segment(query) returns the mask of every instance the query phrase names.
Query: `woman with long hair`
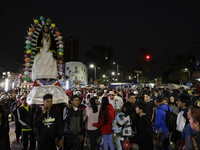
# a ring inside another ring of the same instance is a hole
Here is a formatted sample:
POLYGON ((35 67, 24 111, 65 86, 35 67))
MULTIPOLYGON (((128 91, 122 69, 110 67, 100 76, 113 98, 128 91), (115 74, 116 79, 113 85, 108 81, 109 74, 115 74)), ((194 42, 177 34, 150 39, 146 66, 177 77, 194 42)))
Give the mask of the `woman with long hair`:
POLYGON ((113 137, 112 122, 115 117, 115 111, 111 104, 109 104, 109 102, 108 97, 103 97, 102 99, 102 103, 99 117, 99 121, 97 123, 93 123, 93 126, 97 127, 101 127, 101 132, 104 142, 104 150, 108 150, 108 142, 111 150, 115 150, 112 140, 113 137))
POLYGON ((99 107, 97 106, 94 98, 90 98, 89 102, 89 106, 84 110, 83 115, 83 119, 85 123, 85 128, 87 131, 87 133, 89 137, 90 142, 90 146, 91 150, 95 150, 95 145, 97 146, 97 150, 99 150, 100 149, 99 144, 96 140, 100 135, 100 128, 98 128, 91 125, 95 122, 98 122, 99 113, 100 109, 100 105, 99 107))

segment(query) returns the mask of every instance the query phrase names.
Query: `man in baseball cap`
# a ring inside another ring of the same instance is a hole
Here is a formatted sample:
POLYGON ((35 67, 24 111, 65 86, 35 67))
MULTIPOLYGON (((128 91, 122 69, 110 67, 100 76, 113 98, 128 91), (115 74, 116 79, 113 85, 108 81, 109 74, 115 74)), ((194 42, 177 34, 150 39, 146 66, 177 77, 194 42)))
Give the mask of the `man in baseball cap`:
POLYGON ((194 92, 194 96, 192 98, 192 104, 190 105, 195 106, 196 101, 199 100, 200 100, 200 92, 197 90, 192 91, 194 92))
POLYGON ((10 110, 8 109, 7 102, 7 96, 6 95, 2 95, 0 100, 0 104, 4 105, 4 108, 8 116, 10 114, 10 110))

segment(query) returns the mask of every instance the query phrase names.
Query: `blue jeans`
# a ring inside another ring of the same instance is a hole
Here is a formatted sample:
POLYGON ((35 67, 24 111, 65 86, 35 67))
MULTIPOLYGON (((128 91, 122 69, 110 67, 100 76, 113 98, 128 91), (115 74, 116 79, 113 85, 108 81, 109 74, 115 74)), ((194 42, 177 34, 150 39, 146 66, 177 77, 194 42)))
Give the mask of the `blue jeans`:
POLYGON ((104 142, 104 150, 108 150, 108 142, 111 150, 115 150, 114 145, 112 141, 113 135, 113 133, 109 134, 102 134, 102 135, 104 142))
POLYGON ((168 131, 166 132, 161 132, 161 138, 162 150, 171 150, 170 144, 169 135, 170 135, 168 131))

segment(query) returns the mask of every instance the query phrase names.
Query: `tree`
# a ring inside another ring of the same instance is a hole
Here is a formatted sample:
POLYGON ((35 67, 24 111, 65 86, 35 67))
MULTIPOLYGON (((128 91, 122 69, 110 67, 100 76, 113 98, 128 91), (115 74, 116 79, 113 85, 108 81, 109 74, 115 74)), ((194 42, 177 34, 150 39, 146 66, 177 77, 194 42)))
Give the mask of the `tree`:
POLYGON ((174 55, 174 56, 170 61, 168 65, 168 66, 163 74, 163 83, 168 83, 185 84, 187 82, 191 82, 193 81, 191 77, 191 72, 195 70, 194 65, 195 60, 195 56, 191 55, 185 56, 183 56, 179 54, 180 55, 174 55))

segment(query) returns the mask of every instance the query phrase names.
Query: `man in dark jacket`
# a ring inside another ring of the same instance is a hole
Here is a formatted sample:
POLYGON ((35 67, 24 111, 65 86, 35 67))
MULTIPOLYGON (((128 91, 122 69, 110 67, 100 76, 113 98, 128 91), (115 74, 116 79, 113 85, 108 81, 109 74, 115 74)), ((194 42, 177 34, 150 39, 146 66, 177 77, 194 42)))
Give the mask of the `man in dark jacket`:
POLYGON ((153 141, 151 127, 151 122, 147 116, 146 114, 147 110, 147 106, 145 102, 138 102, 136 105, 136 110, 135 108, 137 115, 138 113, 140 117, 138 127, 139 125, 139 128, 138 133, 134 136, 128 139, 132 143, 137 143, 139 145, 139 149, 142 150, 151 150, 155 149, 153 147, 153 141))
POLYGON ((151 94, 150 92, 145 92, 144 97, 145 102, 147 105, 147 110, 146 114, 148 118, 152 121, 153 117, 152 119, 153 109, 155 106, 155 105, 154 101, 150 100, 151 94))
POLYGON ((30 114, 30 108, 26 102, 26 96, 22 96, 21 99, 22 103, 23 103, 19 108, 18 110, 17 108, 18 121, 19 121, 21 125, 22 135, 22 150, 27 150, 28 146, 28 139, 29 139, 28 137, 30 136, 30 146, 29 150, 34 150, 35 148, 36 143, 35 140, 35 134, 33 128, 33 126, 31 126, 30 121, 31 121, 30 116, 31 112, 30 114))
POLYGON ((79 97, 76 95, 75 95, 71 97, 71 101, 72 107, 68 108, 67 107, 64 109, 63 116, 65 126, 64 129, 64 149, 67 150, 72 150, 70 149, 77 150, 81 150, 81 141, 83 141, 83 121, 82 116, 83 118, 83 112, 81 108, 79 107, 80 103, 79 97))
POLYGON ((133 112, 131 120, 132 124, 132 128, 134 132, 136 132, 135 129, 137 130, 138 126, 138 122, 140 117, 139 117, 138 113, 137 115, 135 110, 136 106, 136 99, 135 94, 131 93, 129 93, 128 96, 128 102, 130 102, 130 104, 131 104, 133 108, 133 112))
POLYGON ((200 100, 200 92, 198 90, 194 90, 194 97, 193 95, 191 105, 194 106, 196 101, 199 100, 200 100))
POLYGON ((43 100, 44 106, 41 108, 43 109, 39 108, 35 111, 34 118, 34 124, 36 131, 36 139, 38 142, 38 150, 54 150, 58 149, 56 147, 55 139, 58 138, 58 147, 61 148, 63 144, 62 135, 62 125, 61 116, 59 112, 56 108, 52 106, 52 100, 53 96, 51 94, 47 94, 43 96, 43 100))
POLYGON ((6 95, 2 95, 0 100, 0 104, 4 105, 4 109, 6 112, 8 118, 9 113, 10 115, 10 110, 8 108, 7 100, 8 100, 6 95))
POLYGON ((14 116, 15 118, 15 127, 16 139, 16 143, 20 142, 19 141, 19 138, 21 134, 21 125, 18 120, 17 110, 17 108, 18 110, 21 105, 22 104, 20 99, 21 97, 21 95, 17 95, 16 97, 16 101, 11 104, 10 110, 14 116))

